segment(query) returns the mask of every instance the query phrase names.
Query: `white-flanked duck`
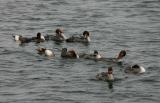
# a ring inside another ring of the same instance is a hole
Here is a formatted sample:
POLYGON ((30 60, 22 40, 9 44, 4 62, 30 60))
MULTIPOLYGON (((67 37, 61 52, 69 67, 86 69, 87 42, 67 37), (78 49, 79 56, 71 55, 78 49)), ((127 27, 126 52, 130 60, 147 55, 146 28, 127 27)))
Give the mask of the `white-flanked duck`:
POLYGON ((39 48, 35 50, 39 51, 38 52, 38 54, 43 55, 43 54, 49 57, 55 56, 53 52, 51 50, 44 48, 39 48))
POLYGON ((121 50, 118 54, 118 56, 114 58, 107 58, 103 57, 100 59, 98 60, 102 61, 111 62, 115 62, 116 63, 121 62, 121 61, 126 55, 126 50, 121 50))
POLYGON ((32 41, 37 43, 44 42, 45 41, 45 37, 39 32, 38 32, 36 37, 32 37, 32 41))
POLYGON ((32 41, 32 40, 33 39, 24 37, 21 35, 13 35, 14 40, 19 43, 21 44, 24 43, 28 43, 32 41))
POLYGON ((65 41, 66 40, 66 36, 64 34, 63 29, 57 28, 55 32, 57 34, 53 35, 47 35, 44 37, 48 40, 59 41, 65 41))
POLYGON ((93 54, 85 54, 85 53, 78 55, 81 57, 79 58, 90 59, 96 60, 102 58, 102 56, 98 53, 97 49, 96 51, 95 49, 93 54))
POLYGON ((96 76, 97 81, 98 80, 109 81, 113 81, 114 80, 113 73, 112 75, 113 70, 112 67, 108 67, 108 71, 106 72, 98 73, 96 76))
POLYGON ((84 31, 82 36, 71 36, 70 38, 66 39, 66 42, 80 42, 89 43, 91 41, 90 37, 90 33, 88 31, 84 31))
POLYGON ((110 62, 118 62, 126 56, 126 51, 125 50, 121 50, 116 58, 109 58, 103 57, 99 54, 97 50, 95 50, 93 54, 89 54, 83 53, 79 54, 80 58, 89 59, 101 61, 110 62))
POLYGON ((141 74, 145 72, 146 71, 144 67, 137 64, 135 64, 130 66, 126 68, 125 69, 125 73, 139 74, 141 74))
POLYGON ((62 48, 61 55, 61 57, 68 58, 79 58, 79 57, 78 53, 74 50, 72 49, 68 51, 67 52, 67 48, 62 48))

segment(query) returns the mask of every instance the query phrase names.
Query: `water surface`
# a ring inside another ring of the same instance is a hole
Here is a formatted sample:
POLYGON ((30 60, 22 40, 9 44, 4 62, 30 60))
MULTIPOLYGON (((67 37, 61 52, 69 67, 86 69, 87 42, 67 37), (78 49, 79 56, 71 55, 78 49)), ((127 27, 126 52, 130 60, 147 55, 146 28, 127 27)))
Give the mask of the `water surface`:
POLYGON ((45 103, 43 102, 52 103, 145 103, 160 103, 160 78, 159 74, 160 70, 160 28, 160 0, 81 0, 0 0, 0 47, 0 101, 4 103, 45 103), (131 64, 138 63, 146 68, 146 73, 142 75, 128 75, 123 72, 124 68, 118 65, 114 64, 81 59, 77 60, 71 59, 64 59, 60 57, 60 51, 55 48, 62 48, 63 47, 74 48, 79 52, 86 52, 90 53, 94 50, 98 50, 104 57, 115 57, 120 50, 125 49, 127 50, 127 55, 123 61, 131 64), (85 30, 91 31, 91 44, 87 45, 76 43, 56 43, 51 41, 39 44, 31 43, 27 44, 24 46, 20 46, 12 40, 12 34, 19 34, 30 37, 36 35, 37 32, 41 32, 44 34, 54 34, 55 28, 62 27, 67 37, 77 33, 81 34, 85 30), (95 81, 95 76, 98 72, 105 71, 108 66, 113 66, 114 70, 114 77, 119 79, 113 83, 113 88, 110 89, 107 82, 99 81, 95 81), (53 59, 49 59, 46 57, 38 55, 35 50, 37 47, 46 47, 52 49, 55 53, 56 57, 53 59))

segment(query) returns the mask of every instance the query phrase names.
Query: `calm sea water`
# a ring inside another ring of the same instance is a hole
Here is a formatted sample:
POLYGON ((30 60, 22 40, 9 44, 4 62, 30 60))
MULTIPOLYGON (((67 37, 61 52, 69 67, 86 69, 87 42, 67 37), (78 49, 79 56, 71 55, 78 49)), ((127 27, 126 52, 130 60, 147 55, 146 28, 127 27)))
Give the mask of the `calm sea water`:
POLYGON ((0 0, 0 69, 0 102, 3 103, 159 103, 160 101, 160 21, 160 0, 0 0), (146 73, 141 75, 130 75, 123 72, 124 68, 115 64, 79 59, 80 60, 70 59, 64 59, 60 57, 60 52, 57 48, 63 48, 61 47, 73 48, 80 52, 85 52, 90 53, 94 50, 98 50, 104 57, 115 57, 120 50, 125 49, 127 50, 127 55, 123 61, 131 64, 138 63, 146 68, 146 73), (54 34, 55 28, 62 27, 66 36, 68 37, 77 33, 79 34, 86 30, 90 31, 92 40, 90 44, 86 45, 79 43, 56 43, 52 41, 39 44, 31 43, 27 44, 24 46, 20 46, 12 40, 12 34, 19 34, 30 37, 35 36, 37 32, 41 32, 44 34, 54 34), (99 72, 106 71, 108 66, 113 66, 114 72, 114 77, 118 79, 113 84, 113 88, 109 88, 107 82, 99 81, 95 81, 95 75, 99 72), (38 55, 35 49, 39 47, 46 47, 54 51, 56 56, 53 60, 46 57, 38 55))

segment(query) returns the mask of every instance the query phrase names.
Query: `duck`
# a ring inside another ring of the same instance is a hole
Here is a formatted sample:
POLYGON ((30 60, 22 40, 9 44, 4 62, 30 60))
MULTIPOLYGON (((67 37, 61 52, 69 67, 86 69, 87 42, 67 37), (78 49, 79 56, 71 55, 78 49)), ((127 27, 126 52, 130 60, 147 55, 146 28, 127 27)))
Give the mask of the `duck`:
POLYGON ((118 60, 119 60, 123 59, 126 55, 126 50, 121 50, 116 58, 118 60))
POLYGON ((15 41, 21 44, 24 43, 28 43, 32 41, 32 40, 33 39, 24 37, 21 35, 12 35, 15 41))
POLYGON ((113 81, 114 80, 113 73, 112 75, 113 70, 112 67, 108 67, 107 72, 102 72, 97 74, 96 77, 97 80, 109 81, 113 81))
POLYGON ((95 51, 91 54, 89 54, 83 53, 79 55, 81 57, 79 58, 90 59, 96 60, 102 58, 102 57, 97 50, 93 50, 95 51))
POLYGON ((66 42, 80 42, 89 43, 91 41, 90 36, 90 32, 86 31, 84 31, 82 36, 74 36, 74 35, 70 37, 67 39, 66 38, 66 42))
POLYGON ((53 52, 51 50, 44 48, 39 48, 37 49, 36 49, 38 53, 38 54, 43 55, 43 54, 49 57, 55 56, 53 52))
POLYGON ((62 48, 61 55, 61 57, 68 58, 79 58, 79 56, 76 52, 76 51, 72 49, 68 51, 67 48, 62 48))
POLYGON ((45 37, 39 32, 38 32, 36 37, 32 37, 32 41, 37 43, 44 42, 45 41, 45 37))
POLYGON ((118 55, 117 57, 113 58, 107 58, 100 55, 102 54, 98 54, 100 53, 96 50, 94 50, 94 52, 92 54, 80 53, 79 56, 81 58, 94 60, 99 61, 110 62, 117 63, 121 62, 121 61, 126 55, 126 50, 121 50, 118 55))
POLYGON ((55 30, 55 35, 47 35, 44 37, 48 40, 59 41, 65 41, 67 37, 64 35, 63 30, 64 29, 58 28, 55 30))
POLYGON ((146 71, 144 67, 137 64, 135 64, 130 66, 126 68, 125 68, 124 72, 126 73, 139 74, 145 73, 146 71))
POLYGON ((126 56, 126 50, 121 50, 115 58, 110 58, 102 57, 99 59, 97 60, 102 61, 115 63, 122 63, 122 59, 126 56))

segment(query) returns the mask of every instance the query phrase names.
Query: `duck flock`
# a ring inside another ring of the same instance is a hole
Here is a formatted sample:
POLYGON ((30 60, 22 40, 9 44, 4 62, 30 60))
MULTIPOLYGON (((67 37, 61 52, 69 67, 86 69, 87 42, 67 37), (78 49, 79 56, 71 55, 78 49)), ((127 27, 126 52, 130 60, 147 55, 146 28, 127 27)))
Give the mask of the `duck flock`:
MULTIPOLYGON (((55 35, 42 35, 41 33, 37 33, 37 36, 33 37, 24 37, 21 35, 13 35, 14 40, 18 43, 21 44, 33 42, 37 43, 41 43, 47 41, 53 41, 62 42, 64 41, 72 43, 76 42, 83 43, 90 43, 91 39, 90 38, 90 32, 88 31, 84 31, 82 35, 74 35, 68 38, 64 35, 63 30, 60 28, 59 28, 55 30, 55 35)), ((73 49, 69 50, 66 48, 61 48, 61 57, 64 58, 69 58, 76 59, 80 58, 94 60, 99 61, 103 61, 105 62, 110 61, 114 63, 119 63, 126 55, 126 50, 121 50, 118 55, 117 57, 113 58, 109 58, 103 57, 99 54, 97 50, 93 51, 94 52, 90 54, 84 53, 79 53, 77 52, 73 49)), ((98 80, 109 81, 114 81, 113 72, 112 74, 113 70, 112 67, 108 67, 107 71, 101 72, 103 73, 99 73, 94 77, 98 80)), ((140 74, 145 72, 145 68, 141 66, 138 64, 132 64, 134 65, 129 65, 125 67, 124 71, 125 73, 140 74)), ((47 56, 48 57, 54 57, 55 55, 53 51, 46 48, 38 48, 36 49, 38 54, 47 56)))

